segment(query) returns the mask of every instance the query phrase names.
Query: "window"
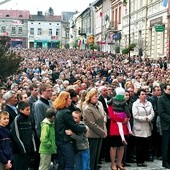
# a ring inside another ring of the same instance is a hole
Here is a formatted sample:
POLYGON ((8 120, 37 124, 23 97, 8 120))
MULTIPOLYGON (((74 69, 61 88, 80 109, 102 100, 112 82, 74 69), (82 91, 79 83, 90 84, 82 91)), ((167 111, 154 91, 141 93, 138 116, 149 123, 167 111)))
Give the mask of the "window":
POLYGON ((56 35, 59 35, 59 29, 56 29, 56 35))
POLYGON ((34 28, 30 28, 30 35, 34 35, 34 28))
POLYGON ((41 35, 42 33, 42 29, 40 28, 38 28, 38 33, 36 34, 41 35))
POLYGON ((52 36, 52 29, 49 29, 49 36, 52 36))
POLYGON ((12 27, 11 34, 14 35, 16 34, 16 27, 12 27))
POLYGON ((69 38, 69 31, 66 31, 66 38, 69 38))
POLYGON ((19 35, 23 34, 23 30, 22 27, 19 27, 18 30, 18 34, 21 34, 19 35))
POLYGON ((6 31, 6 27, 5 26, 1 26, 1 33, 5 33, 6 31))
POLYGON ((6 17, 9 17, 9 14, 7 14, 6 17))
POLYGON ((24 16, 20 15, 18 16, 21 18, 24 16))

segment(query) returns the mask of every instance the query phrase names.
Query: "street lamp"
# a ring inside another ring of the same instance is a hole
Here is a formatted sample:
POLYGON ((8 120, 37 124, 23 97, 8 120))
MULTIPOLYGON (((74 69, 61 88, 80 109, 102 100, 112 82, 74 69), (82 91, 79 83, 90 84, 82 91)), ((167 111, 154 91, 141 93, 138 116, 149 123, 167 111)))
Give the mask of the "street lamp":
MULTIPOLYGON (((131 0, 129 0, 128 3, 129 11, 129 15, 128 13, 129 17, 129 43, 128 41, 129 46, 130 47, 131 41, 131 34, 130 36, 131 32, 131 0)), ((126 6, 127 4, 127 0, 123 0, 123 6, 126 6)), ((129 47, 129 54, 128 59, 130 63, 131 58, 130 55, 130 49, 129 47)))

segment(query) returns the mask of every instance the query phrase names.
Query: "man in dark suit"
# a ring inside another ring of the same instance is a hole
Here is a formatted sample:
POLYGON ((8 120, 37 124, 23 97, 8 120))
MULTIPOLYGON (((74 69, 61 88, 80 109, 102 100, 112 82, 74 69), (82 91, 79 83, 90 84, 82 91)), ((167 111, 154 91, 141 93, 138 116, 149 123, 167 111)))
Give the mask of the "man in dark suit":
POLYGON ((18 101, 16 92, 14 91, 10 91, 6 92, 3 96, 4 100, 6 101, 6 105, 4 109, 6 111, 9 113, 9 119, 10 117, 9 123, 7 127, 9 130, 10 128, 10 127, 15 117, 17 116, 18 112, 17 108, 16 107, 18 101))
MULTIPOLYGON (((106 86, 102 86, 98 88, 99 92, 99 99, 98 99, 102 104, 107 115, 107 121, 106 126, 108 134, 109 132, 109 128, 110 120, 108 116, 108 110, 107 101, 111 98, 109 97, 108 96, 108 91, 106 86)), ((109 137, 107 136, 108 137, 104 138, 102 145, 101 153, 100 154, 100 159, 103 159, 104 158, 106 162, 110 162, 110 152, 109 141, 109 137)))
POLYGON ((163 86, 164 93, 158 100, 158 112, 160 117, 160 121, 162 130, 162 166, 168 169, 170 169, 170 84, 165 84, 164 88, 163 86))

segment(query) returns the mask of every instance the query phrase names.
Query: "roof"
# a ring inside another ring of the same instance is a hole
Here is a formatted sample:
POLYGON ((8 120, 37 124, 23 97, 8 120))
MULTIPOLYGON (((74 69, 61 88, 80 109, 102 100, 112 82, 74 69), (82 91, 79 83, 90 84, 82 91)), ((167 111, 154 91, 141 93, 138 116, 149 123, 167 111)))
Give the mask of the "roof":
POLYGON ((8 18, 23 19, 29 19, 30 13, 29 11, 25 10, 0 10, 0 18, 8 18))
POLYGON ((57 22, 61 21, 61 16, 57 16, 53 15, 55 16, 45 15, 30 15, 30 20, 37 21, 46 21, 57 22))

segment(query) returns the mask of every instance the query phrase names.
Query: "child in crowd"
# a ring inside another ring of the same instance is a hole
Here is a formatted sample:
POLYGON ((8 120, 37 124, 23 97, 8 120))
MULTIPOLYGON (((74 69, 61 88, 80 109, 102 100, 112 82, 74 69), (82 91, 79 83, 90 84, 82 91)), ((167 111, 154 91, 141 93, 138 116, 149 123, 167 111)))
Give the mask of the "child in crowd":
POLYGON ((12 168, 11 160, 12 158, 12 151, 10 139, 10 134, 9 130, 5 127, 8 125, 9 121, 9 113, 5 111, 1 111, 0 114, 0 170, 7 170, 11 168, 12 168))
MULTIPOLYGON (((125 91, 122 87, 118 87, 115 89, 116 95, 116 96, 109 101, 108 100, 108 105, 112 105, 113 110, 113 114, 117 116, 118 118, 122 119, 122 120, 126 118, 130 118, 130 114, 129 110, 128 105, 126 102, 124 95, 125 95, 125 91)), ((122 122, 116 122, 118 126, 120 137, 121 135, 122 143, 126 145, 127 145, 127 144, 124 134, 123 129, 122 122)), ((129 121, 127 123, 127 127, 130 135, 131 134, 132 134, 131 126, 129 121)))
POLYGON ((28 102, 22 101, 18 104, 19 115, 16 116, 12 124, 11 130, 11 134, 13 146, 13 152, 14 150, 13 159, 13 170, 27 170, 33 166, 34 156, 36 151, 35 138, 35 131, 32 129, 36 129, 33 126, 32 120, 30 116, 30 106, 28 102))
POLYGON ((39 170, 49 170, 50 168, 51 158, 52 154, 56 153, 55 133, 54 125, 54 121, 56 113, 56 110, 52 108, 49 108, 46 112, 46 117, 41 123, 41 128, 40 145, 39 151, 40 155, 40 165, 39 170))
MULTIPOLYGON (((77 135, 74 133, 69 129, 70 130, 65 130, 65 131, 67 135, 71 135, 72 138, 75 139, 76 152, 75 159, 75 166, 74 170, 90 170, 90 157, 89 144, 88 139, 85 133, 77 134, 77 135)), ((77 110, 73 112, 72 115, 75 122, 80 125, 85 126, 84 122, 82 120, 81 122, 82 115, 80 110, 77 110)))

